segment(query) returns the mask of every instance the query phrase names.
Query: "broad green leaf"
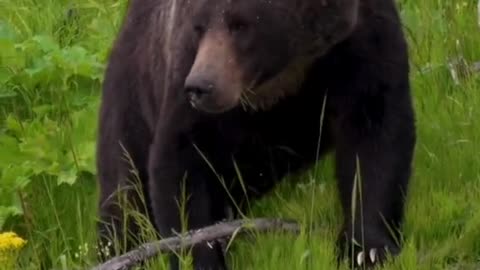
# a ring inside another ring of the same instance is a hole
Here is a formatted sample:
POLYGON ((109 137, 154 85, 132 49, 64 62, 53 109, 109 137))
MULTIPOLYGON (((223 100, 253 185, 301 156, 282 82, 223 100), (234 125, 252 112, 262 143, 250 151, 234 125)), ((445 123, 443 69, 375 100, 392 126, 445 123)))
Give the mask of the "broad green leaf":
POLYGON ((22 131, 22 128, 20 123, 18 119, 11 115, 8 115, 5 121, 6 128, 11 132, 12 132, 16 135, 19 136, 22 131))
POLYGON ((93 140, 81 144, 76 148, 77 152, 78 165, 80 170, 88 172, 94 174, 96 173, 95 154, 96 142, 93 140))
POLYGON ((55 50, 59 50, 59 47, 57 43, 53 38, 54 37, 43 35, 33 36, 32 40, 36 42, 36 43, 43 52, 50 52, 55 50))
POLYGON ((0 133, 0 169, 11 164, 18 165, 25 160, 28 160, 29 156, 25 154, 20 151, 19 146, 18 140, 12 137, 5 134, 0 133))
POLYGON ((13 206, 0 206, 0 230, 4 228, 3 227, 8 218, 13 217, 11 216, 21 215, 23 214, 21 208, 13 206))
POLYGON ((10 192, 14 192, 17 190, 22 189, 30 182, 30 178, 32 175, 32 169, 25 165, 18 166, 10 165, 3 168, 1 176, 2 188, 3 188, 10 192))
POLYGON ((59 173, 57 180, 58 185, 65 183, 66 184, 70 185, 74 184, 77 178, 77 172, 75 168, 72 168, 68 170, 64 170, 59 173))

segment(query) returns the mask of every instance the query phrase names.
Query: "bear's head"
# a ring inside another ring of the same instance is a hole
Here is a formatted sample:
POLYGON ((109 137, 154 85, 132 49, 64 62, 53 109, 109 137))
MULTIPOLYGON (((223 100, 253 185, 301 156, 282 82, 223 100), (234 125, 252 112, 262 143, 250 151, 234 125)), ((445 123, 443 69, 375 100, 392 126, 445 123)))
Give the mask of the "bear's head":
POLYGON ((190 2, 192 15, 190 24, 196 49, 196 55, 184 85, 186 96, 193 107, 201 111, 212 113, 222 113, 242 104, 255 109, 267 108, 272 105, 280 98, 297 92, 310 65, 337 43, 349 36, 357 24, 358 18, 359 0, 196 0, 190 2))

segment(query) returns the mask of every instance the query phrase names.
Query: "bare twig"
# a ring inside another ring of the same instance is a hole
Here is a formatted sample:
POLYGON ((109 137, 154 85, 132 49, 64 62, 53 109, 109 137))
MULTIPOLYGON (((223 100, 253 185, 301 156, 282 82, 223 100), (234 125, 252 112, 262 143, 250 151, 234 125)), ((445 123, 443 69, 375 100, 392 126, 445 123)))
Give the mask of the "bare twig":
POLYGON ((264 232, 269 230, 286 231, 295 233, 299 233, 300 229, 299 224, 293 221, 281 219, 276 219, 260 218, 249 220, 237 220, 215 224, 198 230, 188 232, 182 236, 171 237, 158 241, 145 244, 135 249, 117 257, 115 257, 92 269, 93 270, 126 270, 161 253, 167 253, 179 251, 184 248, 188 248, 203 242, 207 242, 229 237, 235 234, 249 230, 253 230, 259 232, 264 232))

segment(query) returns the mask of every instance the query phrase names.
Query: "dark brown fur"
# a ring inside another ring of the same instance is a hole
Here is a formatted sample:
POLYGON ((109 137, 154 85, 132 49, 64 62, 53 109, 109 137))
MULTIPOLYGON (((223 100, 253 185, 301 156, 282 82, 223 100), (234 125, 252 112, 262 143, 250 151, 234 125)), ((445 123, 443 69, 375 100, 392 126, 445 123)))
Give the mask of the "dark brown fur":
MULTIPOLYGON (((100 234, 106 237, 108 229, 116 228, 118 238, 127 232, 117 220, 122 217, 120 209, 113 204, 115 197, 111 194, 119 187, 125 187, 131 168, 123 159, 122 146, 129 153, 139 172, 147 200, 148 211, 160 235, 167 236, 180 229, 180 218, 176 200, 180 196, 182 179, 186 179, 186 186, 189 197, 188 211, 189 228, 198 228, 226 218, 225 208, 232 204, 217 177, 221 174, 236 201, 244 201, 244 193, 236 178, 234 160, 240 169, 250 197, 262 196, 287 174, 307 169, 316 162, 320 115, 325 96, 326 103, 320 154, 334 151, 339 193, 344 212, 344 224, 339 235, 339 256, 348 251, 357 256, 362 250, 345 245, 354 237, 358 241, 364 240, 368 263, 369 251, 374 248, 378 255, 375 262, 382 262, 388 251, 396 255, 401 248, 383 222, 383 217, 396 231, 395 238, 400 234, 415 139, 414 115, 410 93, 407 47, 393 0, 279 0, 275 1, 249 0, 240 1, 220 0, 132 0, 125 20, 111 53, 105 79, 100 118, 98 161, 101 195, 99 204, 101 220, 108 224, 99 226, 100 234), (351 226, 351 200, 357 157, 360 163, 363 201, 363 225, 357 214, 355 226, 351 226), (217 172, 213 173, 199 152, 210 161, 217 172)), ((193 249, 194 263, 197 269, 222 269, 227 266, 217 244, 212 249, 204 244, 193 249)), ((133 203, 140 200, 134 193, 127 191, 133 203)), ((135 223, 131 222, 128 228, 132 235, 136 233, 135 223)))

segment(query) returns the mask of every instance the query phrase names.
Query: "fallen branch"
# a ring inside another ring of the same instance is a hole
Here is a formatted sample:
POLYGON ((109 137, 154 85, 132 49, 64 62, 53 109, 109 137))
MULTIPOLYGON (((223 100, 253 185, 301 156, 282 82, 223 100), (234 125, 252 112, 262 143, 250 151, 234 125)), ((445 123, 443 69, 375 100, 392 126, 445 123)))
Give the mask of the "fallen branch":
POLYGON ((300 232, 300 227, 297 222, 280 219, 276 219, 260 218, 251 220, 237 220, 215 224, 198 230, 188 232, 181 236, 166 238, 162 240, 145 244, 120 256, 115 257, 92 269, 93 270, 126 270, 139 264, 143 261, 147 260, 161 253, 177 252, 185 248, 189 248, 199 243, 212 241, 232 236, 232 235, 244 232, 250 229, 259 232, 264 232, 269 230, 286 231, 296 233, 300 232))

